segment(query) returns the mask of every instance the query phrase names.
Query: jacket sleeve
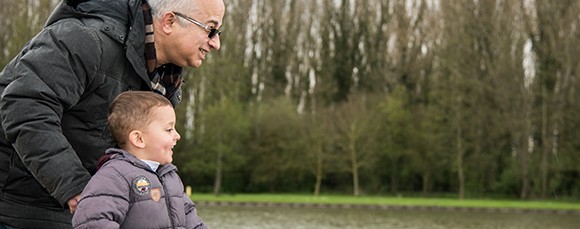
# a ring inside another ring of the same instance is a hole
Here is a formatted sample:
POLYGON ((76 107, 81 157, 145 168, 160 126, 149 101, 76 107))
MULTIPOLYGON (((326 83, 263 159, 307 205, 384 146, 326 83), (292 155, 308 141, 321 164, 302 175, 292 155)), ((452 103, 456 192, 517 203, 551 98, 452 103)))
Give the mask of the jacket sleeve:
POLYGON ((119 228, 125 220, 129 207, 130 184, 126 180, 120 173, 111 166, 105 166, 97 172, 89 182, 81 195, 77 208, 73 215, 72 224, 75 229, 80 229, 101 228, 105 229, 110 228, 119 228))
POLYGON ((190 198, 190 197, 183 193, 183 195, 185 206, 187 228, 200 229, 205 229, 209 228, 203 223, 201 219, 197 214, 197 210, 195 205, 190 198))
POLYGON ((24 165, 42 186, 56 199, 64 206, 69 199, 80 193, 90 178, 89 172, 84 169, 80 160, 62 132, 61 121, 64 112, 79 101, 86 87, 92 80, 91 74, 98 72, 98 64, 102 53, 95 30, 82 26, 79 21, 71 20, 67 22, 59 23, 45 29, 31 41, 20 57, 20 61, 11 69, 12 81, 6 88, 0 99, 0 118, 8 141, 12 143, 24 165))

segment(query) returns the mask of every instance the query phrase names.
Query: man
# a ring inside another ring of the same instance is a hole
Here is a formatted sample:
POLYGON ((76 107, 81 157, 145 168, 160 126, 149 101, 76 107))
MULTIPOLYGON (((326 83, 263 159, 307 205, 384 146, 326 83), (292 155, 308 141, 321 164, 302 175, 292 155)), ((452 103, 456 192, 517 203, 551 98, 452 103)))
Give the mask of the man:
POLYGON ((208 52, 220 49, 220 27, 225 11, 224 2, 220 0, 64 0, 55 8, 42 31, 28 43, 0 74, 0 215, 0 228, 70 228, 71 217, 81 192, 94 172, 97 158, 115 144, 106 128, 109 103, 121 92, 129 90, 151 90, 164 95, 175 105, 181 100, 181 67, 200 67, 208 52))

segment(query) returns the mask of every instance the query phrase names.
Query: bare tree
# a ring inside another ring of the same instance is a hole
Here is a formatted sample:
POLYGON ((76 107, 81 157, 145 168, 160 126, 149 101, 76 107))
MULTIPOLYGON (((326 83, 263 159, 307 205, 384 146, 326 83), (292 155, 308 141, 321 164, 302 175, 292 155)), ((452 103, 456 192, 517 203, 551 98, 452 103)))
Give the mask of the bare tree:
POLYGON ((541 194, 544 199, 548 196, 550 165, 550 155, 556 155, 558 151, 558 142, 567 97, 574 87, 572 83, 578 71, 578 65, 577 54, 579 53, 578 42, 580 20, 578 16, 580 12, 580 3, 576 1, 535 1, 531 2, 521 1, 520 4, 526 32, 533 51, 530 55, 532 65, 528 67, 538 86, 539 91, 537 97, 541 104, 541 124, 539 124, 541 132, 539 141, 541 145, 541 194))

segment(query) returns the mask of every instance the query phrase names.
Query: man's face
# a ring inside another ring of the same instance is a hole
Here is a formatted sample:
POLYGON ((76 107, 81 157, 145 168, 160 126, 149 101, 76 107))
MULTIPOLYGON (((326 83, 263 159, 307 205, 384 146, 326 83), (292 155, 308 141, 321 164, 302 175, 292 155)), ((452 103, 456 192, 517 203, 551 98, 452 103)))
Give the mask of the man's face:
POLYGON ((225 7, 222 0, 207 0, 199 1, 195 1, 197 12, 179 12, 175 17, 176 21, 180 19, 186 23, 184 27, 176 23, 172 32, 167 38, 166 44, 163 48, 166 55, 166 61, 183 67, 187 66, 199 68, 208 53, 213 50, 219 50, 220 46, 220 35, 216 34, 211 38, 208 37, 211 28, 220 29, 225 11, 225 7))

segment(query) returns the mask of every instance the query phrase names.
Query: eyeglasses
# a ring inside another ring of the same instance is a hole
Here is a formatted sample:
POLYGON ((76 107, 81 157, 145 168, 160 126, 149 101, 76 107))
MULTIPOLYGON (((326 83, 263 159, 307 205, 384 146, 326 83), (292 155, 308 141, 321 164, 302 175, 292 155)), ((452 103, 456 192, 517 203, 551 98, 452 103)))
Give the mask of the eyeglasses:
POLYGON ((208 37, 211 39, 217 35, 221 35, 221 31, 211 26, 209 26, 198 21, 181 13, 173 11, 172 12, 179 17, 181 17, 186 20, 201 27, 206 30, 209 31, 208 37))

